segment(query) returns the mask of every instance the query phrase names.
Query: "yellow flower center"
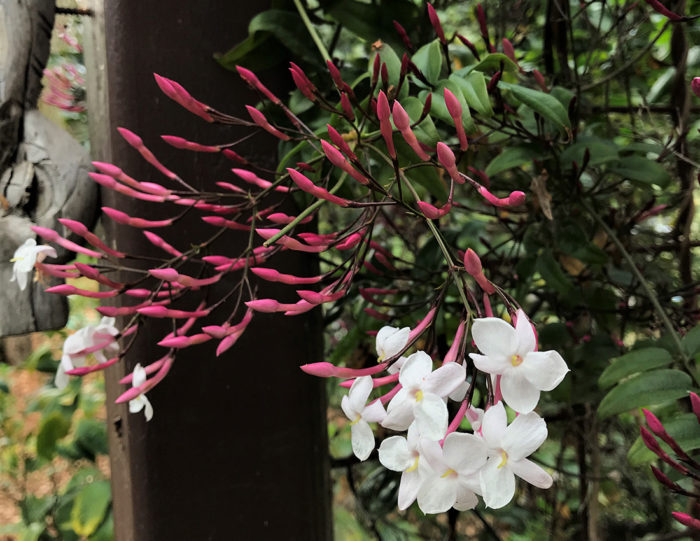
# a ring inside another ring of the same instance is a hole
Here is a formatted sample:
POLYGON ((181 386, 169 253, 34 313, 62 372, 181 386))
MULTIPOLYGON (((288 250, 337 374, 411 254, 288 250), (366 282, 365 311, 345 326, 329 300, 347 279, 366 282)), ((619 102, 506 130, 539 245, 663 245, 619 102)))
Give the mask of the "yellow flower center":
POLYGON ((419 461, 419 456, 416 456, 413 464, 406 470, 404 471, 409 472, 415 471, 418 467, 419 461))
POLYGON ((511 363, 513 367, 521 365, 523 361, 523 357, 519 355, 512 355, 511 359, 511 363))
POLYGON ((359 413, 356 418, 351 422, 351 426, 352 426, 358 423, 361 419, 361 415, 359 413))
POLYGON ((501 461, 497 467, 499 469, 506 465, 508 457, 508 456, 506 452, 502 450, 501 453, 501 461))
POLYGON ((416 402, 420 402, 424 397, 424 394, 422 390, 418 390, 415 394, 415 396, 416 402))

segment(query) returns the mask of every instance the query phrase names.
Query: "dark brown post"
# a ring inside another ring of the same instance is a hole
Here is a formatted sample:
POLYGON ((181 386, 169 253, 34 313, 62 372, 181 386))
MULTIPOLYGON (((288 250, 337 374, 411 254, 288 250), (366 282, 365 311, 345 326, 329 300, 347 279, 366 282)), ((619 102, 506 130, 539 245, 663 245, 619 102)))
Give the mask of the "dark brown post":
MULTIPOLYGON (((325 404, 322 383, 300 372, 298 365, 320 358, 318 316, 294 318, 257 317, 237 345, 219 359, 209 344, 181 351, 169 376, 148 395, 156 410, 151 422, 111 403, 126 388, 116 381, 138 362, 152 362, 165 353, 152 340, 166 332, 154 325, 143 329, 124 366, 107 373, 110 445, 117 540, 178 541, 268 539, 328 540, 331 536, 325 404)), ((144 2, 140 0, 111 0, 96 8, 93 66, 102 67, 104 93, 93 94, 92 100, 104 96, 106 109, 93 101, 90 113, 105 114, 94 131, 95 157, 112 161, 136 178, 164 180, 116 135, 116 127, 125 126, 138 133, 165 163, 197 187, 230 177, 230 165, 210 156, 173 150, 160 142, 159 134, 173 134, 204 143, 231 141, 245 133, 235 128, 217 128, 186 112, 162 95, 153 80, 153 71, 180 82, 195 96, 221 110, 242 116, 243 106, 256 100, 235 75, 220 68, 211 57, 215 51, 223 51, 245 36, 249 19, 264 5, 230 0, 144 2)), ((151 251, 140 231, 108 226, 109 232, 122 249, 142 254, 151 251)), ((135 215, 152 217, 159 209, 105 193, 108 203, 135 215)), ((208 227, 194 216, 167 239, 175 243, 208 227)), ((265 135, 255 137, 248 149, 257 149, 259 156, 275 156, 275 141, 265 135)), ((312 262, 302 258, 288 258, 286 272, 310 273, 312 262)), ((233 254, 238 247, 219 247, 233 254)))

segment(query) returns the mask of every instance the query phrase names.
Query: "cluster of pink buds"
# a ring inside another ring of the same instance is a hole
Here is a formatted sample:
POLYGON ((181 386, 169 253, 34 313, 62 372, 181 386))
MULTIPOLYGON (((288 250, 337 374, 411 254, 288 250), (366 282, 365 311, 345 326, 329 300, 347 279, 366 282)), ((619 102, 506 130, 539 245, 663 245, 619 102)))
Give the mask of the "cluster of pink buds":
MULTIPOLYGON (((700 463, 689 455, 668 432, 660 420, 649 410, 642 409, 648 428, 641 426, 640 429, 642 440, 647 448, 679 475, 695 484, 700 480, 700 463), (667 445, 675 455, 674 459, 661 445, 659 440, 667 445)), ((700 496, 694 488, 686 489, 674 481, 659 468, 655 466, 650 467, 657 481, 676 494, 696 499, 700 496)), ((682 512, 672 512, 673 517, 682 524, 696 530, 700 530, 700 518, 694 517, 682 512)), ((695 392, 689 393, 692 410, 700 424, 700 398, 695 392)))
MULTIPOLYGON (((111 248, 79 222, 62 218, 63 232, 35 226, 34 233, 49 243, 93 259, 88 263, 50 264, 43 259, 57 255, 53 248, 30 240, 15 253, 15 277, 25 287, 32 270, 65 279, 81 277, 95 283, 90 289, 58 284, 49 292, 112 300, 97 309, 104 319, 98 326, 80 330, 66 340, 59 383, 63 386, 67 377, 107 368, 126 355, 148 318, 171 320, 173 330, 153 340, 164 351, 154 359, 145 359, 121 382, 129 386, 117 400, 152 418, 154 408, 144 395, 165 379, 181 349, 212 341, 219 356, 232 347, 256 316, 273 312, 290 318, 349 298, 361 303, 368 334, 375 335, 377 362, 358 370, 322 362, 305 364, 301 369, 316 376, 337 378, 350 391, 341 404, 351 423, 353 453, 361 460, 367 459, 376 447, 372 423, 402 434, 385 438, 379 446, 379 460, 388 468, 402 473, 399 506, 403 510, 415 500, 425 513, 474 508, 480 495, 490 508, 504 507, 514 496, 516 476, 542 489, 553 483, 550 475, 528 458, 547 438, 545 422, 535 411, 541 392, 555 389, 569 369, 556 351, 539 351, 534 327, 522 308, 495 283, 474 249, 447 245, 440 229, 469 211, 492 216, 525 212, 526 194, 490 178, 471 161, 480 152, 480 127, 464 92, 446 87, 418 98, 406 94, 412 80, 425 85, 426 77, 405 53, 397 80, 378 50, 372 63, 369 94, 364 100, 331 61, 327 64, 335 98, 322 93, 298 65, 290 64, 291 76, 302 95, 331 116, 325 132, 313 131, 249 70, 239 66, 239 75, 257 93, 266 107, 247 106, 244 119, 217 110, 194 97, 178 82, 156 74, 156 83, 166 96, 206 122, 245 126, 296 146, 288 161, 276 171, 254 165, 234 150, 236 143, 212 144, 165 134, 162 140, 180 151, 223 155, 234 164, 229 177, 197 189, 158 158, 139 135, 122 127, 118 133, 162 178, 161 182, 134 178, 114 164, 96 162, 92 180, 126 200, 167 209, 159 220, 125 208, 103 207, 104 217, 120 228, 133 228, 150 248, 148 257, 111 248), (411 236, 439 245, 443 263, 422 278, 413 278, 414 261, 404 256, 411 236), (323 256, 321 272, 311 276, 291 275, 275 268, 276 256, 285 250, 323 256), (456 314, 458 321, 449 351, 441 355, 433 340, 440 312, 456 314), (177 228, 184 216, 200 218, 209 234, 176 242, 166 233, 177 228), (291 301, 258 296, 256 283, 261 280, 293 286, 291 301), (331 209, 333 231, 322 234, 305 231, 302 224, 331 209), (228 234, 249 240, 239 253, 218 253, 213 242, 228 234), (442 191, 425 189, 417 173, 430 170, 441 183, 442 191), (477 380, 486 382, 481 403, 474 403, 477 380), (429 118, 437 138, 426 134, 423 123, 429 118), (465 418, 472 425, 469 433, 458 430, 465 418), (448 400, 457 401, 455 415, 449 416, 448 400), (508 425, 506 406, 518 416, 508 425), (116 317, 123 318, 123 330, 117 329, 116 317), (294 204, 302 206, 298 212, 287 214, 294 204), (401 322, 416 323, 411 327, 392 326, 401 322), (210 294, 214 283, 223 294, 210 294)), ((489 75, 474 71, 468 84, 480 85, 506 119, 516 114, 499 93, 500 70, 489 75)), ((449 65, 449 42, 435 11, 430 5, 427 14, 449 65)), ((487 53, 495 51, 486 31, 484 11, 478 6, 487 53)), ((413 48, 403 27, 397 21, 396 27, 409 51, 413 48)), ((504 51, 517 62, 513 45, 504 40, 504 51)), ((474 45, 458 36, 461 42, 479 56, 474 45)))

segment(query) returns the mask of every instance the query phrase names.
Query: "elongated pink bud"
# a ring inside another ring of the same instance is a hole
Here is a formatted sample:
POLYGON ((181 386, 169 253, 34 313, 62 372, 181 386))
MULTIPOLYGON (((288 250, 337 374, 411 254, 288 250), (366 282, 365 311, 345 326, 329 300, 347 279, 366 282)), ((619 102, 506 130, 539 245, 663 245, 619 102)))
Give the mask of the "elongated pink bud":
POLYGON ((225 336, 221 341, 217 347, 216 351, 216 355, 219 356, 232 347, 237 341, 243 333, 243 330, 235 333, 225 336))
POLYGON ((335 85, 340 91, 344 90, 347 85, 342 78, 339 70, 331 60, 327 60, 326 64, 332 79, 335 85))
POLYGON ((677 492, 682 492, 683 490, 679 485, 675 483, 667 476, 657 468, 651 464, 651 469, 653 474, 658 481, 665 486, 670 489, 677 492))
POLYGON ((115 317, 136 314, 139 308, 150 306, 160 306, 171 303, 169 299, 165 299, 157 302, 148 301, 136 305, 119 307, 107 306, 100 306, 96 308, 96 311, 102 315, 108 317, 115 317))
POLYGON ((206 105, 196 100, 178 83, 154 73, 156 82, 164 94, 176 102, 189 111, 199 116, 208 122, 213 122, 213 117, 207 112, 210 108, 206 105))
POLYGON ((80 289, 74 286, 66 284, 62 284, 56 286, 50 287, 45 290, 48 293, 53 293, 65 295, 77 295, 90 298, 107 298, 116 296, 119 292, 117 290, 107 291, 92 291, 80 289))
POLYGON ((74 267, 72 266, 47 264, 37 261, 36 260, 35 265, 36 270, 41 274, 53 276, 61 278, 75 278, 79 276, 79 274, 74 268, 70 269, 66 269, 65 267, 74 267))
POLYGON ((641 408, 648 426, 655 435, 670 446, 673 451, 682 459, 690 459, 690 458, 674 439, 668 434, 660 420, 651 412, 645 408, 641 408))
POLYGON ((409 344, 416 340, 425 330, 432 322, 437 312, 437 307, 432 307, 428 312, 424 318, 410 331, 409 336, 408 342, 409 344))
POLYGON ((422 212, 426 218, 431 219, 438 219, 446 215, 451 209, 451 205, 448 201, 443 207, 438 208, 431 204, 423 201, 418 200, 417 204, 422 212))
MULTIPOLYGON (((284 235, 275 242, 290 250, 299 251, 310 253, 319 253, 326 250, 328 248, 328 244, 312 246, 306 245, 286 235, 284 235)), ((269 239, 278 234, 280 230, 272 228, 258 228, 255 232, 265 239, 269 239)))
POLYGON ((385 405, 402 389, 402 386, 399 382, 392 390, 378 398, 378 399, 381 403, 385 405))
POLYGON ((369 180, 352 166, 346 159, 344 155, 335 147, 326 141, 321 139, 321 144, 325 155, 332 164, 346 172, 353 178, 362 184, 365 185, 369 184, 369 180))
POLYGON ((347 250, 351 249, 357 245, 358 243, 362 241, 364 235, 364 231, 363 233, 354 233, 350 235, 345 239, 339 243, 334 246, 335 249, 343 251, 343 250, 347 250))
POLYGON ((287 171, 294 182, 300 189, 309 193, 320 199, 323 199, 340 206, 344 207, 348 206, 349 201, 331 194, 326 190, 317 186, 308 178, 299 172, 291 168, 287 168, 287 171))
POLYGON ((102 258, 103 254, 83 247, 61 236, 55 231, 48 228, 37 226, 31 226, 32 231, 48 241, 53 242, 66 249, 77 253, 81 253, 96 258, 102 258))
POLYGON ((458 99, 448 88, 444 88, 444 95, 445 103, 449 113, 452 118, 455 125, 460 143, 460 149, 464 151, 468 150, 468 143, 464 128, 462 114, 463 116, 463 109, 461 104, 458 99))
POLYGON ((74 265, 75 267, 80 273, 82 275, 108 287, 115 289, 121 289, 125 284, 115 282, 111 280, 97 271, 97 269, 85 264, 76 262, 74 265))
POLYGON ((449 147, 449 146, 442 142, 437 142, 437 154, 438 160, 448 173, 453 181, 462 185, 465 181, 461 176, 457 168, 455 155, 449 147))
POLYGON ((95 167, 101 172, 110 176, 116 178, 124 172, 120 168, 112 164, 107 163, 103 162, 93 161, 92 164, 95 167))
POLYGON ((460 34, 456 34, 457 38, 468 48, 469 48, 472 54, 477 61, 481 60, 480 56, 474 44, 465 37, 460 34))
MULTIPOLYGON (((288 224, 295 220, 297 217, 278 212, 279 213, 273 213, 266 216, 267 220, 277 224, 288 224)), ((309 222, 313 219, 313 215, 309 215, 298 222, 303 224, 309 222)))
POLYGON ((289 69, 292 75, 293 81, 302 94, 308 99, 314 103, 317 99, 315 94, 316 88, 301 69, 295 63, 290 63, 290 67, 289 69))
POLYGON ((121 211, 108 207, 102 207, 103 212, 115 222, 139 228, 147 228, 166 227, 172 225, 174 219, 160 220, 155 221, 132 217, 121 211))
POLYGON ((443 45, 447 44, 443 29, 440 22, 439 18, 434 8, 431 3, 427 3, 427 8, 430 21, 440 41, 443 45))
POLYGON ((92 164, 102 173, 114 178, 135 189, 147 193, 164 196, 170 196, 172 191, 158 184, 150 182, 139 182, 125 173, 119 168, 111 164, 93 161, 92 164))
POLYGON ((297 294, 304 300, 312 304, 320 304, 328 302, 333 302, 341 298, 346 295, 347 291, 345 290, 341 290, 333 294, 321 293, 313 291, 305 290, 296 290, 297 294))
POLYGON ((227 148, 222 149, 222 154, 227 158, 237 163, 244 165, 250 165, 248 161, 237 153, 231 149, 227 148))
POLYGON ((386 367, 388 363, 381 363, 369 368, 359 369, 355 369, 343 367, 339 367, 327 362, 319 362, 300 366, 301 370, 308 374, 323 377, 353 378, 368 375, 372 375, 383 371, 386 367))
POLYGON ((322 245, 326 245, 334 241, 337 236, 337 233, 323 234, 323 235, 314 233, 306 232, 298 233, 298 237, 308 244, 314 246, 322 245))
POLYGON ((537 69, 533 69, 532 72, 534 78, 538 85, 542 90, 543 92, 548 93, 549 91, 544 76, 537 69))
POLYGON ((491 204, 497 207, 514 207, 522 205, 525 201, 526 197, 523 191, 512 191, 507 198, 499 198, 495 196, 485 187, 482 186, 478 188, 478 192, 491 204))
MULTIPOLYGON (((172 255, 176 257, 183 257, 183 254, 172 246, 159 236, 149 231, 144 231, 143 233, 149 241, 155 246, 172 255)), ((188 259, 185 256, 184 259, 188 259)))
POLYGON ((88 176, 97 183, 107 188, 112 189, 127 196, 137 199, 154 202, 165 202, 165 196, 149 194, 140 192, 117 182, 117 180, 107 175, 96 173, 89 173, 88 176))
POLYGON ((381 133, 386 143, 389 154, 392 159, 396 159, 396 153, 393 141, 393 130, 390 119, 391 112, 386 94, 382 91, 380 91, 377 100, 377 116, 379 120, 381 133))
POLYGON ((206 342, 212 339, 212 338, 209 334, 201 333, 189 336, 176 336, 162 339, 158 344, 160 346, 178 349, 188 347, 206 342))
MULTIPOLYGON (((373 389, 389 383, 393 383, 399 380, 399 373, 397 373, 377 378, 373 378, 372 382, 373 384, 373 389)), ((350 388, 355 381, 354 377, 353 379, 343 381, 339 383, 339 386, 346 388, 350 388)))
POLYGON ((694 529, 700 530, 700 520, 696 519, 685 513, 675 511, 671 513, 675 520, 679 522, 684 525, 694 529))
POLYGON ((120 359, 120 357, 115 357, 105 362, 90 366, 79 367, 66 371, 66 374, 73 376, 83 376, 89 373, 98 371, 103 370, 117 363, 120 359))
POLYGON ((483 8, 481 4, 477 4, 476 9, 476 14, 479 25, 480 26, 481 34, 487 46, 488 51, 492 53, 496 52, 495 48, 490 42, 487 24, 486 16, 483 8))
POLYGON ((443 361, 443 365, 448 363, 457 361, 459 359, 457 357, 459 353, 466 328, 466 321, 461 321, 458 327, 451 346, 445 356, 443 361))
POLYGON ((691 83, 691 88, 694 94, 698 97, 700 97, 700 77, 694 77, 691 83))
POLYGON ((116 258, 123 258, 126 254, 109 248, 99 237, 89 231, 85 225, 77 221, 64 218, 59 218, 58 221, 72 232, 84 238, 91 245, 116 258))
POLYGON ((518 66, 518 63, 512 43, 506 38, 502 38, 502 43, 504 54, 509 58, 518 66))
POLYGON ((352 160, 357 162, 358 158, 357 157, 343 138, 330 124, 327 124, 327 130, 329 137, 333 143, 335 145, 347 156, 352 160))
POLYGON ((692 410, 694 414, 695 414, 697 418, 699 423, 700 423, 700 397, 695 393, 693 392, 689 393, 690 397, 692 410))
POLYGON ((238 223, 234 221, 227 220, 220 216, 205 216, 200 218, 207 223, 219 227, 225 227, 229 229, 243 231, 250 231, 251 227, 247 225, 238 223))
POLYGON ((658 442, 650 432, 644 427, 640 427, 640 431, 643 442, 647 448, 657 455, 662 460, 678 471, 685 475, 689 472, 686 468, 672 459, 670 457, 661 447, 658 442))
POLYGON ((393 24, 396 31, 403 43, 405 47, 409 50, 413 51, 413 45, 407 33, 404 28, 397 20, 392 20, 393 24))
POLYGON ((313 277, 299 277, 288 274, 284 274, 279 272, 274 269, 259 267, 255 267, 250 269, 252 272, 261 278, 268 281, 285 283, 287 284, 296 285, 311 284, 318 283, 323 277, 322 275, 313 277))
POLYGON ((345 117, 352 123, 355 119, 355 115, 350 101, 347 93, 342 91, 341 96, 341 106, 343 110, 345 117))
MULTIPOLYGON (((144 369, 147 375, 150 375, 159 371, 165 362, 171 360, 170 353, 160 359, 144 367, 144 369)), ((130 373, 125 376, 119 380, 119 384, 131 384, 133 380, 133 373, 130 373)))
POLYGON ((165 318, 181 319, 193 317, 203 317, 209 314, 209 310, 204 309, 204 310, 189 311, 170 309, 166 308, 163 306, 146 306, 148 307, 139 308, 136 312, 150 317, 165 318))
MULTIPOLYGON (((260 187, 264 189, 270 188, 273 184, 273 183, 260 178, 252 172, 244 169, 235 168, 231 170, 239 177, 246 182, 253 184, 260 187)), ((276 191, 285 192, 289 191, 289 188, 284 186, 278 186, 274 188, 276 191)))
POLYGON ((181 149, 199 152, 214 153, 220 152, 221 149, 217 146, 203 145, 195 142, 189 141, 181 137, 170 135, 161 135, 161 138, 168 144, 176 148, 181 149))
POLYGON ((658 0, 645 0, 648 5, 655 11, 666 17, 672 21, 677 21, 684 20, 682 16, 672 11, 667 8, 658 0))
POLYGON ((155 156, 144 144, 141 138, 131 131, 126 128, 118 127, 117 130, 124 139, 129 144, 140 153, 145 160, 156 168, 167 177, 173 179, 178 179, 177 175, 162 164, 155 156))
POLYGON ((410 126, 410 118, 404 109, 398 101, 394 101, 392 111, 392 115, 395 125, 402 135, 405 141, 422 160, 428 161, 430 158, 426 152, 422 148, 410 126))
POLYGON ((289 136, 281 132, 276 128, 269 123, 263 113, 252 106, 246 105, 246 108, 253 122, 263 129, 278 138, 286 141, 290 139, 289 136))
POLYGON ((280 99, 273 94, 269 89, 262 84, 253 72, 241 66, 235 66, 241 78, 253 88, 257 90, 263 94, 275 104, 278 105, 281 103, 280 99))
POLYGON ((476 253, 470 248, 464 254, 463 262, 465 267, 466 272, 472 276, 476 276, 483 273, 482 265, 480 259, 476 253))

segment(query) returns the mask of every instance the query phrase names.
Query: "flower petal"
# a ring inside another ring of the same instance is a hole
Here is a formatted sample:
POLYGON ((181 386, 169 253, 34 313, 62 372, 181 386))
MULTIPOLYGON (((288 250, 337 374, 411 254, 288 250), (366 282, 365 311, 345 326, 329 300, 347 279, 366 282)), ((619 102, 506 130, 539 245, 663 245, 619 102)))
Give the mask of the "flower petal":
POLYGON ((142 395, 142 398, 144 402, 144 411, 145 417, 147 422, 151 420, 153 416, 154 411, 152 406, 148 398, 144 395, 142 395))
POLYGON ((474 353, 469 354, 475 365, 479 370, 488 374, 502 374, 506 371, 512 368, 512 364, 504 357, 491 357, 474 353))
POLYGON ((402 472, 410 468, 415 460, 408 447, 407 440, 401 436, 393 436, 383 440, 378 450, 380 463, 385 467, 393 471, 402 472))
POLYGON ((534 330, 530 321, 522 309, 517 310, 517 319, 515 329, 518 344, 516 353, 524 357, 528 353, 536 351, 536 338, 534 330))
POLYGON ((422 439, 420 445, 421 462, 424 460, 428 467, 434 472, 439 472, 440 475, 449 469, 449 467, 445 462, 443 456, 443 451, 438 441, 422 439))
POLYGON ((398 494, 398 506, 399 510, 405 510, 414 502, 421 486, 421 479, 418 469, 412 471, 403 473, 401 477, 398 494))
POLYGON ((546 489, 550 488, 553 482, 552 477, 538 465, 527 459, 524 459, 516 461, 509 461, 509 465, 516 476, 517 475, 527 482, 539 488, 546 489))
POLYGON ((356 378, 349 390, 348 396, 350 405, 353 411, 360 412, 364 409, 365 405, 373 387, 373 385, 371 376, 364 376, 356 378))
POLYGON ((517 344, 517 338, 515 329, 510 325, 501 319, 492 317, 476 319, 472 327, 472 337, 478 349, 486 356, 501 359, 507 358, 511 356, 516 352, 517 344))
POLYGON ((362 419, 351 426, 351 440, 353 452, 358 459, 362 461, 366 460, 370 455, 375 445, 374 435, 368 423, 362 419))
MULTIPOLYGON (((389 408, 386 417, 381 421, 381 425, 392 430, 403 431, 407 429, 414 419, 413 405, 411 400, 406 399, 389 408)), ((398 398, 398 393, 397 395, 394 399, 398 398)))
POLYGON ((146 380, 146 373, 144 368, 138 362, 133 369, 132 387, 138 387, 143 384, 146 380))
POLYGON ((352 421, 356 420, 360 412, 355 411, 353 410, 348 396, 344 395, 341 400, 341 408, 348 419, 352 421))
POLYGON ((375 400, 365 407, 362 411, 361 415, 364 420, 368 422, 379 422, 383 420, 386 416, 386 412, 380 400, 375 400))
POLYGON ((437 476, 433 476, 423 481, 417 495, 418 504, 420 509, 426 514, 441 513, 450 509, 455 503, 457 496, 457 480, 448 478, 443 479, 437 476))
POLYGON ((441 397, 447 396, 465 382, 466 376, 466 370, 464 365, 455 362, 451 362, 442 366, 427 376, 422 387, 423 391, 434 394, 441 397))
POLYGON ((460 476, 469 474, 475 472, 485 464, 487 460, 487 449, 486 445, 482 439, 472 434, 453 432, 445 438, 443 446, 443 454, 445 463, 453 470, 459 473, 460 476))
POLYGON ((438 396, 433 394, 425 393, 422 400, 416 403, 413 409, 417 427, 421 437, 431 440, 439 440, 443 438, 447 430, 448 424, 448 413, 446 403, 438 396))
POLYGON ((541 391, 550 391, 557 387, 566 375, 569 370, 567 364, 558 352, 552 350, 544 352, 531 352, 526 355, 520 369, 520 371, 528 381, 541 391))
POLYGON ((502 439, 502 447, 506 452, 510 460, 518 461, 528 456, 538 449, 546 439, 548 433, 545 421, 540 416, 533 412, 519 415, 506 429, 502 439))
POLYGON ((536 406, 539 400, 540 391, 525 378, 521 370, 516 371, 511 371, 501 376, 501 391, 504 399, 507 404, 516 411, 520 413, 527 413, 532 411, 536 406))
POLYGON ((492 406, 484 413, 481 425, 482 436, 487 446, 492 449, 502 449, 502 439, 506 429, 507 423, 507 417, 505 409, 502 402, 499 402, 492 406))
POLYGON ((399 372, 399 382, 407 389, 417 388, 422 386, 424 378, 431 373, 433 362, 429 355, 423 351, 419 351, 409 356, 399 372))
POLYGON ((404 348, 408 341, 410 331, 410 327, 400 328, 385 326, 378 331, 376 338, 376 349, 378 357, 382 359, 386 359, 392 357, 404 348))
POLYGON ((481 469, 479 474, 482 496, 487 507, 498 509, 503 507, 511 501, 514 495, 515 489, 515 476, 507 464, 501 466, 501 459, 498 455, 489 459, 486 465, 481 469))
POLYGON ((475 508, 478 503, 477 495, 467 486, 460 482, 457 486, 457 491, 456 500, 454 504, 454 508, 460 511, 466 511, 475 508))

